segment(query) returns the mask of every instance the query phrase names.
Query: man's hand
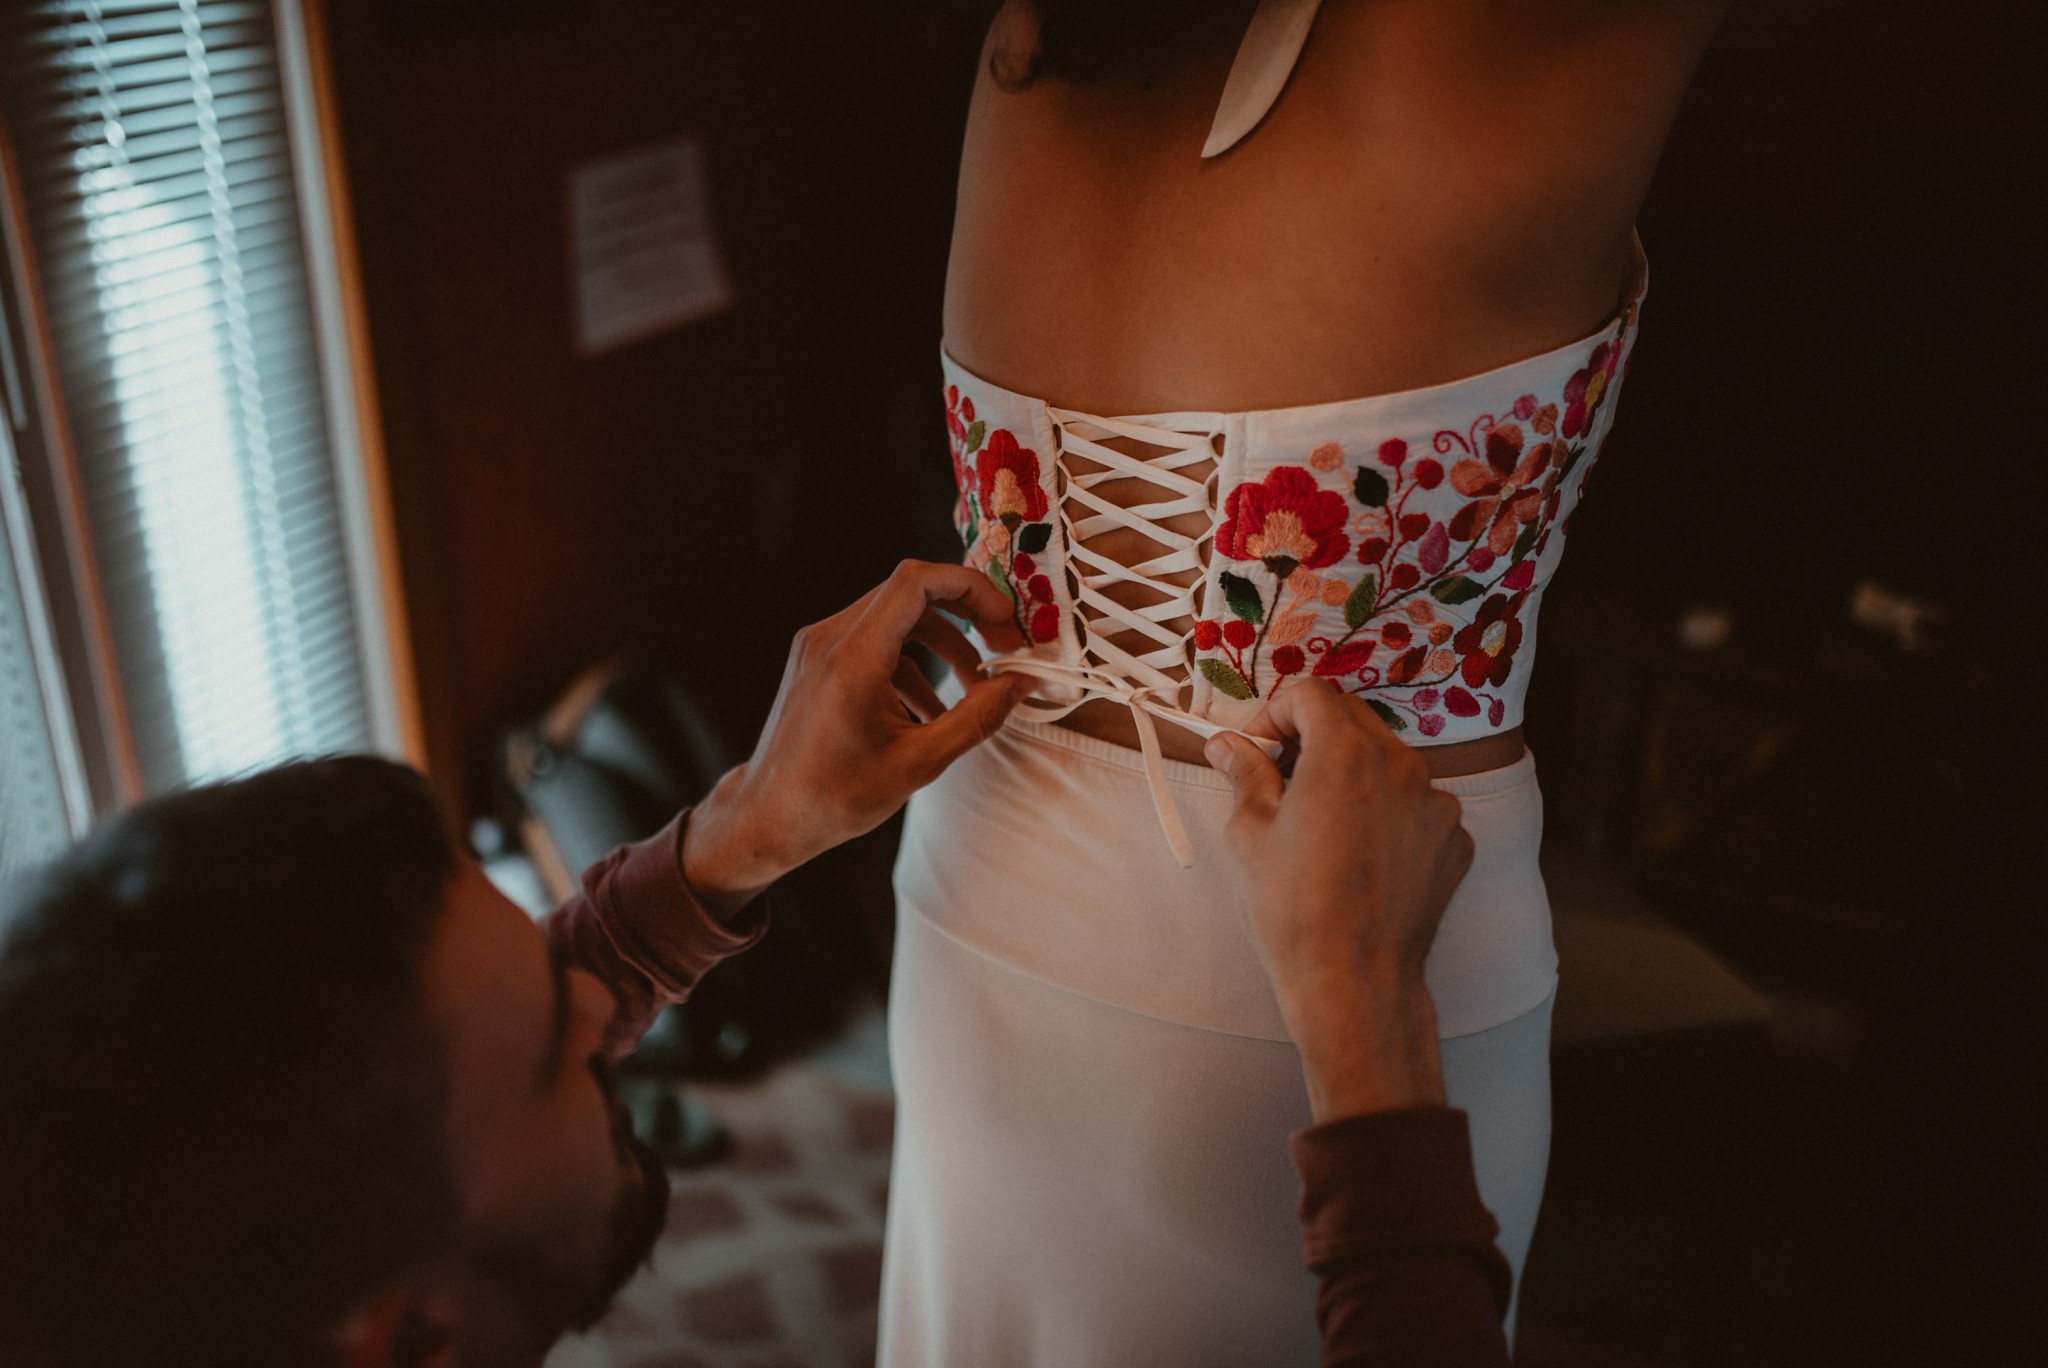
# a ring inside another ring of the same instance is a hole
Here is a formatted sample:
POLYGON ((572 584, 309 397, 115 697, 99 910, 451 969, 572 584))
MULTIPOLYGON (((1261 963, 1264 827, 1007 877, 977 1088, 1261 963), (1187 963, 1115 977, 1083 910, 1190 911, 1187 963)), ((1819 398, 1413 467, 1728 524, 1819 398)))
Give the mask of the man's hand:
POLYGON ((986 678, 973 645, 938 609, 974 622, 991 645, 1001 650, 1022 644, 1011 621, 1011 603, 983 573, 963 566, 904 561, 886 581, 846 609, 797 633, 771 714, 751 758, 727 774, 689 817, 683 847, 684 878, 713 914, 728 917, 787 871, 883 822, 962 754, 992 735, 1031 684, 1023 677, 986 678), (903 651, 907 641, 920 642, 947 664, 965 685, 965 697, 949 711, 903 651))
POLYGON ((1236 734, 1222 733, 1207 744, 1208 759, 1231 781, 1237 800, 1226 833, 1254 933, 1291 1033, 1300 1048, 1316 1120, 1443 1102, 1433 1007, 1423 981, 1423 965, 1443 911, 1470 863, 1473 844, 1459 824, 1459 802, 1429 785, 1422 758, 1400 743, 1363 702, 1313 680, 1283 692, 1262 717, 1268 727, 1301 746, 1291 781, 1255 746, 1236 734))

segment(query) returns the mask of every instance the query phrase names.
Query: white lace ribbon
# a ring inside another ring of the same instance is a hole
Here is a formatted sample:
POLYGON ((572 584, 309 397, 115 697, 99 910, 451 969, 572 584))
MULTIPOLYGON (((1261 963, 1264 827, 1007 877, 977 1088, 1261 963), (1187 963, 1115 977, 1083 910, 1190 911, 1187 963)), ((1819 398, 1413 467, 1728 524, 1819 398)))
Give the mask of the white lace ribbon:
MULTIPOLYGON (((1127 680, 1103 668, 1051 661, 1018 652, 985 660, 983 669, 989 674, 1023 674, 1051 682, 1079 686, 1084 696, 1066 704, 1049 704, 1028 698, 1017 705, 1017 713, 1032 722, 1056 723, 1091 698, 1110 698, 1124 703, 1130 709, 1138 734, 1149 787, 1165 838, 1178 863, 1185 868, 1193 867, 1192 847, 1167 778, 1155 718, 1166 719, 1206 739, 1234 729, 1197 716, 1159 698, 1152 687, 1127 680)), ((1283 743, 1246 735, 1246 739, 1277 761, 1283 743)), ((1169 684, 1177 695, 1180 685, 1169 684)))

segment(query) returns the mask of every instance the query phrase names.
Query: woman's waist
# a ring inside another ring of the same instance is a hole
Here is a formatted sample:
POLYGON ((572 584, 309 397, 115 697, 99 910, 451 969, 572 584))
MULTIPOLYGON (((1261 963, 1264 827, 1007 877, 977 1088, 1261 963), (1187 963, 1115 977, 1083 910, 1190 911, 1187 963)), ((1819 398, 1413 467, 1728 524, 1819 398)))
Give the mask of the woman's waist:
MULTIPOLYGON (((1474 775, 1514 765, 1525 753, 1522 727, 1516 726, 1501 732, 1449 744, 1415 747, 1432 779, 1474 775)), ((1129 706, 1118 700, 1109 698, 1090 698, 1053 725, 1136 753, 1140 748, 1138 729, 1129 706)), ((1156 722, 1161 749, 1166 758, 1184 764, 1207 767, 1204 738, 1163 717, 1156 722)))

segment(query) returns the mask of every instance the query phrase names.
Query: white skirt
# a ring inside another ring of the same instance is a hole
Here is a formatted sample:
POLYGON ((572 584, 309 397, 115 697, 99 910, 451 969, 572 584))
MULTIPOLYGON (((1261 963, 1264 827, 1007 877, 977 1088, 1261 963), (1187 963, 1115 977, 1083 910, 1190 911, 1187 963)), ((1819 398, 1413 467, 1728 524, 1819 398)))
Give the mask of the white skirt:
MULTIPOLYGON (((900 916, 889 1020, 898 1120, 883 1281, 880 1362, 885 1368, 1316 1365, 1312 1278, 1303 1270, 1288 1135, 1310 1121, 1299 1065, 1221 862, 1221 830, 1231 808, 1227 781, 1202 766, 1166 766, 1196 853, 1194 869, 1179 868, 1161 837, 1138 753, 1064 730, 1014 721, 912 801, 895 876, 900 916)), ((1470 1112, 1481 1194, 1504 1228, 1500 1244, 1518 1273, 1536 1220, 1548 1150, 1548 1003, 1556 981, 1548 909, 1536 861, 1542 814, 1532 758, 1501 770, 1437 782, 1462 800, 1475 862, 1446 915, 1426 969, 1438 1012, 1450 1101, 1470 1112)))

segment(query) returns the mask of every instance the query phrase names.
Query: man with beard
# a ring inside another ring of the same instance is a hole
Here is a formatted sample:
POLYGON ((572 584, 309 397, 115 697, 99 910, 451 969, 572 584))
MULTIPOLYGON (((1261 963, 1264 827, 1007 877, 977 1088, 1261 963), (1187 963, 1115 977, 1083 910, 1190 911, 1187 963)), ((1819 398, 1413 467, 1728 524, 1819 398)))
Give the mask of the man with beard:
MULTIPOLYGON (((1010 603, 978 571, 906 562, 882 587, 799 636, 755 754, 655 838, 613 853, 586 874, 582 894, 534 926, 450 843, 429 790, 409 769, 363 757, 310 761, 160 799, 111 822, 11 895, 0 965, 0 1363, 12 1368, 531 1366, 563 1332, 594 1322, 655 1242, 667 1204, 662 1168, 632 1136, 606 1071, 660 1008, 766 929, 761 892, 787 870, 874 826, 1003 721, 1022 685, 982 676, 975 650, 939 608, 1008 645, 1010 603), (966 683, 949 710, 901 652, 915 639, 966 683)), ((1298 1139, 1309 1259, 1323 1280, 1320 1312, 1333 1353, 1430 1345, 1428 1362, 1505 1362, 1498 1321, 1506 1277, 1472 1183, 1460 1114, 1444 1110, 1421 958, 1469 856, 1455 808, 1362 707, 1325 689, 1297 689, 1274 706, 1271 721, 1303 748, 1290 782, 1250 743, 1223 738, 1211 755, 1239 791, 1230 839, 1254 934, 1298 1042, 1317 1125, 1298 1139), (1392 1209, 1346 1179, 1391 1162, 1417 1175, 1392 1209), (1381 818, 1362 834, 1354 819, 1363 801, 1381 818)))

